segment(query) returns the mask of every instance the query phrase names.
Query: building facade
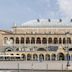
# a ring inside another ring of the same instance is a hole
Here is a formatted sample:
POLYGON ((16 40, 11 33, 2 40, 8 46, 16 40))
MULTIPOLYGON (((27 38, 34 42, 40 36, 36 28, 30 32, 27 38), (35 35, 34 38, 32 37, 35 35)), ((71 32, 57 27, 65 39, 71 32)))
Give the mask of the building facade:
POLYGON ((59 20, 42 19, 36 19, 38 20, 32 20, 22 24, 21 26, 17 26, 16 24, 11 28, 13 29, 8 31, 4 30, 0 30, 0 60, 6 60, 4 61, 8 60, 15 61, 13 60, 20 61, 18 60, 23 61, 61 61, 72 60, 72 27, 71 23, 72 24, 70 20, 70 24, 65 24, 61 19, 59 20))

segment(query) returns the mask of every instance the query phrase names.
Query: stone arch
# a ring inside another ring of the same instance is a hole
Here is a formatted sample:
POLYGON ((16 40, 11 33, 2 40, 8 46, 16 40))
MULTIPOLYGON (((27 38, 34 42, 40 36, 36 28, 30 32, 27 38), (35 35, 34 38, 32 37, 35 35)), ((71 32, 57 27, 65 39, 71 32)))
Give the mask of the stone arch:
POLYGON ((51 56, 51 60, 56 60, 56 54, 52 54, 51 56))
POLYGON ((31 54, 27 54, 27 61, 31 61, 32 59, 32 55, 31 54))
POLYGON ((9 47, 5 48, 6 53, 7 52, 10 52, 14 50, 12 49, 14 48, 9 47))
POLYGON ((30 38, 28 36, 26 39, 26 44, 30 44, 30 38))
POLYGON ((70 44, 71 44, 71 38, 69 36, 67 39, 67 43, 70 44))
POLYGON ((26 60, 26 55, 25 54, 21 54, 22 60, 26 60))
POLYGON ((44 61, 44 55, 43 54, 39 54, 39 61, 44 61))
POLYGON ((65 55, 61 52, 60 54, 59 52, 57 56, 59 57, 57 57, 59 61, 60 60, 65 60, 65 55))
POLYGON ((37 54, 33 54, 33 60, 36 61, 38 60, 38 55, 37 54))
POLYGON ((62 42, 62 38, 59 38, 59 44, 63 43, 62 42))
POLYGON ((24 37, 21 37, 21 44, 24 44, 24 37))
POLYGON ((13 44, 14 44, 14 37, 10 37, 10 41, 11 39, 13 44))
POLYGON ((72 48, 69 48, 69 51, 72 51, 72 48))
POLYGON ((45 59, 46 61, 50 60, 50 55, 48 54, 45 55, 45 59))
POLYGON ((47 38, 43 37, 42 40, 42 44, 47 44, 47 38))
POLYGON ((16 37, 16 44, 19 44, 19 37, 16 37))
POLYGON ((52 38, 50 37, 49 36, 48 41, 49 44, 52 43, 52 38))
POLYGON ((33 36, 31 39, 31 44, 35 44, 35 38, 33 36))
POLYGON ((66 39, 64 37, 63 39, 63 44, 67 43, 66 42, 66 39))
POLYGON ((54 44, 57 44, 58 42, 58 40, 56 36, 54 39, 54 44))
POLYGON ((41 44, 41 38, 39 37, 37 37, 36 42, 37 44, 41 44))

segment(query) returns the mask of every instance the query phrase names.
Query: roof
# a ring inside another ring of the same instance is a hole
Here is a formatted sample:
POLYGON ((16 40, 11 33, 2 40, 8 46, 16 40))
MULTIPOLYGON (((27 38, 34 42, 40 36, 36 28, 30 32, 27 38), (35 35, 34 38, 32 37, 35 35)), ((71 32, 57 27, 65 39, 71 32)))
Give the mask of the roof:
POLYGON ((52 20, 48 19, 35 19, 37 20, 32 20, 24 23, 20 26, 23 27, 72 27, 72 22, 67 23, 63 22, 60 18, 59 20, 57 19, 50 19, 52 20))

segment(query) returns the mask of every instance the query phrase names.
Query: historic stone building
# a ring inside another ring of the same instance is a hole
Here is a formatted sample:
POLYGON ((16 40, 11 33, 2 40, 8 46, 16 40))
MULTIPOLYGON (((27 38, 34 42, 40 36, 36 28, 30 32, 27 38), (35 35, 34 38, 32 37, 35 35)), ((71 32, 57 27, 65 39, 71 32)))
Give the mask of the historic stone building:
POLYGON ((15 26, 13 26, 11 31, 0 30, 0 60, 15 60, 30 61, 52 61, 59 60, 57 61, 64 60, 72 60, 72 19, 69 23, 71 24, 65 24, 61 19, 57 20, 43 19, 39 19, 35 20, 29 21, 25 23, 20 26, 17 26, 15 23, 15 26))

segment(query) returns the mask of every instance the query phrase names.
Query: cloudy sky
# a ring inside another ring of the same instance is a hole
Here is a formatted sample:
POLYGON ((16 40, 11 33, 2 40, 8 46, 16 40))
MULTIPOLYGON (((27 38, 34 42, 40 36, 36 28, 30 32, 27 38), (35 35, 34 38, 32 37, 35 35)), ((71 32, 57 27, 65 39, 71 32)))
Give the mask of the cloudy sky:
POLYGON ((18 25, 20 25, 25 22, 33 19, 39 19, 37 18, 44 19, 50 18, 53 19, 57 19, 62 18, 63 20, 67 20, 65 19, 70 20, 68 19, 72 18, 72 0, 0 0, 0 28, 3 29, 1 28, 6 29, 8 29, 13 26, 14 22, 18 25))

